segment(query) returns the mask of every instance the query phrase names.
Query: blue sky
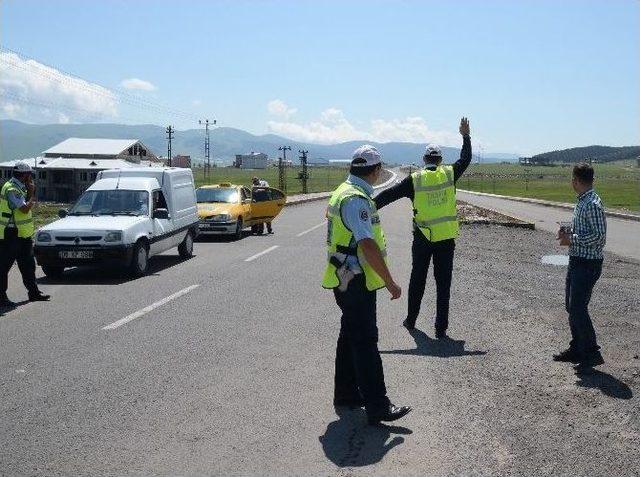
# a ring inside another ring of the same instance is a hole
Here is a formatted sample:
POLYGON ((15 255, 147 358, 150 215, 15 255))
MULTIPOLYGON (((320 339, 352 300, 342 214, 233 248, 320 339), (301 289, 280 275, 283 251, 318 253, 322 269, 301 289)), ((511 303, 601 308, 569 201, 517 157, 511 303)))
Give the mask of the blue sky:
POLYGON ((276 133, 296 139, 328 143, 351 139, 431 141, 457 145, 457 123, 462 115, 470 117, 474 140, 487 151, 527 154, 590 144, 625 145, 640 144, 640 2, 634 0, 582 1, 303 1, 65 1, 4 0, 0 5, 0 41, 2 46, 55 68, 44 71, 13 57, 2 61, 3 116, 33 122, 120 122, 173 124, 181 128, 194 128, 198 117, 217 118, 219 125, 241 128, 254 133, 276 133), (187 112, 181 115, 163 108, 133 107, 132 100, 116 101, 121 92, 187 112), (62 72, 68 72, 117 92, 110 103, 107 90, 91 98, 93 85, 77 85, 62 72))

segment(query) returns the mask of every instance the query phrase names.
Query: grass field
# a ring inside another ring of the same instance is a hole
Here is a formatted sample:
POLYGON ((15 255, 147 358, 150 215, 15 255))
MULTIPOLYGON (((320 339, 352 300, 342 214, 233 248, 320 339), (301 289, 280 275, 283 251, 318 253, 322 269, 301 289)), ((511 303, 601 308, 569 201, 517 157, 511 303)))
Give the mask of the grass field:
MULTIPOLYGON (((532 167, 515 164, 472 164, 458 183, 458 188, 476 191, 523 197, 528 197, 570 203, 575 201, 575 194, 570 186, 572 165, 560 165, 552 167, 536 166, 532 167)), ((595 188, 600 195, 607 208, 640 212, 640 169, 631 162, 619 164, 595 164, 595 188)))
MULTIPOLYGON (((206 184, 213 184, 224 182, 249 186, 253 176, 257 176, 261 179, 267 181, 271 187, 279 188, 278 167, 272 167, 262 170, 247 170, 228 167, 211 168, 210 178, 206 179, 202 169, 198 168, 193 171, 197 187, 206 184)), ((332 190, 346 178, 348 172, 346 167, 309 167, 308 192, 320 192, 332 190)), ((302 182, 298 177, 302 167, 287 167, 286 172, 286 188, 285 192, 290 195, 302 193, 302 182)))

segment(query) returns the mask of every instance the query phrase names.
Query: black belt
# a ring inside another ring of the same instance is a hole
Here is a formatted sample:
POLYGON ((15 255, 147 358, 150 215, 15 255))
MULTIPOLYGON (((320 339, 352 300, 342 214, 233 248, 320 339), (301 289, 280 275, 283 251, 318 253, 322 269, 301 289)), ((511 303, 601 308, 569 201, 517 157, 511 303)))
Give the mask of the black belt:
POLYGON ((2 213, 2 217, 9 218, 11 218, 13 215, 14 214, 3 212, 2 213))
POLYGON ((357 255, 357 248, 339 245, 336 246, 336 251, 347 255, 353 255, 353 256, 357 255))

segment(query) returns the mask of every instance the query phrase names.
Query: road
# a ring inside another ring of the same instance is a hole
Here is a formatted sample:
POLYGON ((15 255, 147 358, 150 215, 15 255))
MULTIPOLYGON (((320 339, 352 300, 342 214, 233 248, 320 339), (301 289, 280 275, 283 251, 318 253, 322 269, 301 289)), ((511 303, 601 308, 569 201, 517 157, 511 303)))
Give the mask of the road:
MULTIPOLYGON (((474 205, 491 208, 499 212, 514 215, 527 221, 534 222, 537 228, 550 232, 557 233, 559 221, 571 221, 572 212, 568 210, 546 206, 521 202, 489 196, 482 196, 458 190, 458 198, 474 205)), ((607 217, 607 243, 605 249, 618 255, 640 261, 640 222, 611 217, 607 217)))
MULTIPOLYGON (((247 236, 239 242, 214 240, 196 243, 195 257, 182 263, 173 252, 155 259, 149 276, 134 280, 104 272, 71 270, 60 283, 41 278, 42 290, 53 295, 51 303, 28 303, 0 317, 0 474, 5 475, 321 475, 325 476, 478 475, 638 475, 637 456, 640 449, 640 361, 636 358, 640 345, 640 265, 609 255, 591 307, 607 363, 592 375, 577 377, 569 366, 551 362, 550 355, 566 344, 568 333, 562 298, 564 269, 539 263, 542 255, 561 251, 547 233, 490 226, 464 226, 458 243, 450 332, 452 340, 439 342, 432 339, 433 284, 430 279, 419 331, 410 336, 401 326, 407 299, 391 302, 384 291, 379 294, 380 344, 390 398, 399 405, 412 404, 414 411, 393 426, 369 427, 361 411, 336 414, 332 405, 333 358, 340 318, 331 294, 319 287, 325 259, 323 215, 324 202, 288 207, 274 223, 275 236, 247 236)), ((410 266, 410 205, 406 200, 381 210, 387 232, 393 272, 405 290, 410 266)), ((10 298, 20 300, 26 296, 15 269, 11 276, 10 298)))

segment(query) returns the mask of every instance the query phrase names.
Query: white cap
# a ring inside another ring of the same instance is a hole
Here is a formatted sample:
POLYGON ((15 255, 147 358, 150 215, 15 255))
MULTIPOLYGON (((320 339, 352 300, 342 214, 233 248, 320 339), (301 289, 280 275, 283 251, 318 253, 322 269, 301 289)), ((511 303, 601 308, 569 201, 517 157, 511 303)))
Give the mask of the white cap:
POLYGON ((376 165, 381 164, 381 155, 377 149, 373 146, 366 144, 361 146, 355 150, 352 156, 352 161, 351 165, 355 167, 363 167, 372 166, 376 165))
POLYGON ((426 146, 424 156, 427 157, 427 156, 432 157, 442 157, 442 152, 440 146, 436 144, 432 143, 426 146))
POLYGON ((24 173, 33 173, 33 171, 32 167, 28 164, 24 162, 17 162, 14 166, 13 170, 17 172, 24 173))

